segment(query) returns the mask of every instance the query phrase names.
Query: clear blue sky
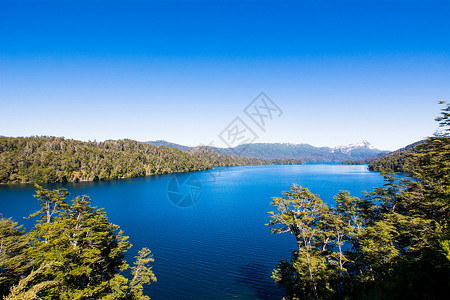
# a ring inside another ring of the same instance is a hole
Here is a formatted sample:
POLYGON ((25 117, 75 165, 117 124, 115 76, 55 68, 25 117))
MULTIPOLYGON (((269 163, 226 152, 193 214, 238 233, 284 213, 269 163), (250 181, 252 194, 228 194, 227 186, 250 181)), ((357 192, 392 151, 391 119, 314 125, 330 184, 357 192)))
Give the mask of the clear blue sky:
POLYGON ((366 139, 378 148, 393 150, 432 134, 436 128, 435 118, 439 112, 438 100, 450 100, 450 3, 445 1, 203 1, 19 1, 0 0, 0 135, 14 136, 51 135, 84 140, 97 140, 129 138, 141 141, 163 139, 187 145, 208 144, 222 145, 217 135, 238 115, 252 127, 242 110, 263 90, 283 111, 283 115, 267 124, 265 133, 254 127, 260 142, 287 142, 334 146, 366 139))

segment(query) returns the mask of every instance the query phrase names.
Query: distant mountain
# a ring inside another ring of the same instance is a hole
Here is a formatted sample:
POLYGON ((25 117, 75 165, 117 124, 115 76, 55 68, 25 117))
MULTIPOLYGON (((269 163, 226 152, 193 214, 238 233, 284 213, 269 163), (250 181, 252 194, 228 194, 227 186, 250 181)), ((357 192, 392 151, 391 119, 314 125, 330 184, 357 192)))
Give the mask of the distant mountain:
POLYGON ((243 156, 270 159, 278 158, 289 159, 298 159, 309 162, 337 162, 350 159, 355 160, 360 160, 375 156, 381 153, 387 153, 389 152, 376 149, 366 142, 366 144, 359 145, 357 144, 346 146, 341 146, 332 148, 328 147, 317 147, 307 144, 275 143, 259 143, 242 145, 234 148, 214 148, 214 150, 220 153, 230 154, 230 151, 243 156))
MULTIPOLYGON (((308 162, 338 162, 346 160, 362 160, 379 155, 385 154, 390 152, 376 149, 366 141, 345 146, 332 147, 317 147, 307 144, 279 143, 263 143, 245 144, 232 148, 208 147, 218 153, 225 154, 229 154, 247 157, 267 159, 297 159, 308 162)), ((176 148, 185 151, 193 148, 164 141, 145 142, 152 145, 163 145, 169 147, 176 148)))
POLYGON ((283 164, 288 165, 297 164, 304 164, 304 162, 300 160, 296 159, 267 159, 255 158, 240 156, 232 154, 227 154, 219 153, 215 151, 209 147, 203 146, 199 146, 185 152, 203 159, 206 159, 215 166, 225 166, 248 165, 254 165, 283 164))
POLYGON ((391 153, 382 152, 374 156, 367 158, 363 160, 346 160, 342 161, 342 164, 353 165, 357 165, 368 164, 376 160, 380 159, 386 155, 388 155, 391 153))
POLYGON ((361 149, 368 149, 373 150, 375 149, 370 143, 365 140, 361 141, 361 142, 344 146, 339 146, 332 148, 333 150, 333 152, 339 152, 347 154, 354 150, 361 149))
POLYGON ((185 151, 193 149, 195 147, 191 147, 178 144, 169 142, 164 140, 155 140, 157 141, 152 141, 142 142, 142 144, 146 144, 156 146, 165 146, 170 148, 174 148, 178 149, 182 151, 185 151))

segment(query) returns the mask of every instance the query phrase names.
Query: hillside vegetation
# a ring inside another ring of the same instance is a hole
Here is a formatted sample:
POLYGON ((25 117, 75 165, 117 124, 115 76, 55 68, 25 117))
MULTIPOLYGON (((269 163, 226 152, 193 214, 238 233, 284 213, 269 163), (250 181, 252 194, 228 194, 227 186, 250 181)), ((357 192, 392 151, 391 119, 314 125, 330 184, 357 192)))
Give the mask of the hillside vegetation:
POLYGON ((47 182, 68 182, 102 180, 136 177, 140 176, 211 169, 215 166, 229 166, 263 164, 300 164, 300 160, 269 160, 255 159, 219 154, 194 149, 189 152, 184 152, 180 150, 163 146, 146 145, 132 140, 110 140, 103 142, 85 142, 57 137, 42 137, 0 137, 0 183, 47 182))
POLYGON ((370 171, 389 172, 411 172, 414 164, 414 154, 417 154, 419 152, 424 141, 420 141, 383 156, 381 158, 373 160, 368 162, 370 171))

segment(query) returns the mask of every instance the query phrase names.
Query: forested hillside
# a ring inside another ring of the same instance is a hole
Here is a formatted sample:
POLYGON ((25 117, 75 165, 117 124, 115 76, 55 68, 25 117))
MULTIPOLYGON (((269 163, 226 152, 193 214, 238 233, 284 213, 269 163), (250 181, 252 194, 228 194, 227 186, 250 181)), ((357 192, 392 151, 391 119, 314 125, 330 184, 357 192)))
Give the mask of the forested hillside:
POLYGON ((413 154, 418 152, 420 145, 424 143, 424 141, 419 141, 393 152, 383 156, 381 158, 369 161, 369 170, 373 171, 388 172, 410 172, 413 164, 414 164, 413 158, 413 154))
POLYGON ((0 183, 43 182, 67 182, 101 180, 136 177, 140 176, 211 169, 215 166, 229 166, 259 164, 290 163, 301 163, 301 161, 295 160, 284 161, 280 160, 272 160, 252 159, 212 153, 205 153, 196 150, 191 153, 168 147, 147 145, 131 140, 110 140, 103 142, 85 142, 55 137, 2 137, 0 141, 0 183))

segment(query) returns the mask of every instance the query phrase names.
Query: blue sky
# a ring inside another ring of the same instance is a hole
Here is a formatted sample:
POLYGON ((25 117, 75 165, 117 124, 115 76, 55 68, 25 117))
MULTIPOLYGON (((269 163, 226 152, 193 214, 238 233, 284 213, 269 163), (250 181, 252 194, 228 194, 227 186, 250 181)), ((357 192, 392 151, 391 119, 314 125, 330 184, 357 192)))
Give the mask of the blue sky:
POLYGON ((433 134, 436 128, 435 118, 439 112, 437 101, 450 99, 450 2, 444 1, 224 1, 20 1, 0 0, 0 135, 14 136, 51 135, 84 140, 97 140, 129 138, 141 141, 163 139, 187 145, 210 144, 223 146, 218 136, 237 115, 251 127, 259 137, 255 142, 286 142, 333 146, 367 140, 377 148, 393 150, 433 134), (281 116, 269 122, 265 131, 259 130, 242 111, 262 90, 284 111, 281 116))

